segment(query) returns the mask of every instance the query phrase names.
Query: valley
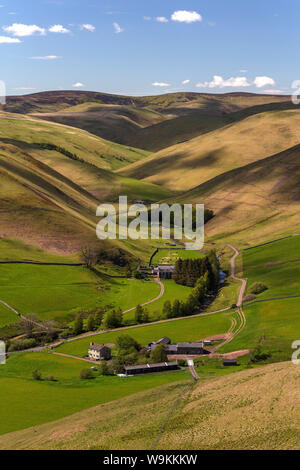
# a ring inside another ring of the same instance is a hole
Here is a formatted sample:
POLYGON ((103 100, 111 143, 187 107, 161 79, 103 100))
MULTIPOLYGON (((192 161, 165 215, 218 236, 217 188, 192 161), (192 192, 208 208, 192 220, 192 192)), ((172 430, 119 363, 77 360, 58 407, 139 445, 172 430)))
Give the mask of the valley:
POLYGON ((201 93, 178 93, 144 97, 130 97, 79 91, 65 91, 10 97, 0 111, 0 302, 0 339, 6 342, 8 353, 6 364, 0 366, 0 396, 3 406, 0 447, 30 449, 149 449, 159 434, 167 410, 184 393, 159 439, 158 447, 164 449, 209 449, 296 448, 299 442, 296 431, 297 416, 295 390, 299 376, 297 367, 290 362, 292 342, 300 338, 300 301, 299 276, 300 250, 299 187, 300 157, 299 110, 288 101, 288 97, 246 93, 209 94, 201 93), (147 240, 96 239, 96 207, 105 201, 117 207, 119 195, 127 195, 129 203, 201 203, 213 213, 205 225, 205 242, 202 251, 185 250, 171 239, 147 240), (113 354, 108 367, 116 367, 123 354, 128 364, 141 365, 145 359, 155 362, 148 348, 150 343, 166 337, 174 344, 207 342, 208 354, 178 356, 179 370, 128 377, 100 373, 101 363, 89 359, 88 352, 91 343, 106 345, 113 354), (124 334, 135 345, 120 353, 119 340, 124 334), (185 361, 192 358, 199 379, 195 382, 185 361), (161 278, 153 270, 158 267, 175 274, 161 278), (205 267, 195 282, 191 276, 201 262, 205 267), (178 282, 179 263, 186 263, 183 281, 178 282), (129 430, 123 429, 130 408, 129 430), (234 360, 237 364, 223 365, 227 358, 234 360), (6 307, 6 303, 21 314, 22 318, 6 307), (250 427, 254 414, 258 427, 250 427), (287 416, 292 416, 290 427, 286 425, 287 416), (226 426, 229 430, 225 439, 222 430, 226 426), (224 280, 219 280, 219 271, 224 272, 224 280))

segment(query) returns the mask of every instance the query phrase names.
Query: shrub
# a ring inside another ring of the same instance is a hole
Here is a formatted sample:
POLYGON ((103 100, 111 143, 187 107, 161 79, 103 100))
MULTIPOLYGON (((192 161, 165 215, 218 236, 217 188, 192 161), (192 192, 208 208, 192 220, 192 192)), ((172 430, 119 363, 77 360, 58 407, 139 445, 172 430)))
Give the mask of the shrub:
POLYGON ((37 345, 37 341, 33 338, 29 338, 27 339, 17 340, 10 343, 10 345, 8 349, 9 352, 14 351, 19 351, 29 349, 34 347, 37 345))
POLYGON ((93 374, 91 370, 87 369, 82 369, 80 373, 80 379, 84 380, 91 379, 93 378, 93 374))
POLYGON ((36 369, 36 370, 33 371, 32 374, 33 379, 38 381, 42 380, 42 376, 41 372, 36 369))
POLYGON ((183 359, 179 359, 178 361, 178 365, 181 367, 185 367, 186 365, 186 361, 183 359))
POLYGON ((110 369, 108 365, 105 361, 102 361, 99 366, 99 374, 103 376, 111 375, 111 373, 110 369))
POLYGON ((263 283, 261 282, 255 282, 250 286, 249 291, 252 294, 257 295, 263 292, 269 288, 263 283))
POLYGON ((256 299, 256 295, 252 294, 249 294, 245 296, 243 300, 243 302, 248 302, 256 299))
POLYGON ((44 380, 49 381, 56 382, 57 381, 54 377, 54 376, 51 375, 44 378, 46 379, 44 380))

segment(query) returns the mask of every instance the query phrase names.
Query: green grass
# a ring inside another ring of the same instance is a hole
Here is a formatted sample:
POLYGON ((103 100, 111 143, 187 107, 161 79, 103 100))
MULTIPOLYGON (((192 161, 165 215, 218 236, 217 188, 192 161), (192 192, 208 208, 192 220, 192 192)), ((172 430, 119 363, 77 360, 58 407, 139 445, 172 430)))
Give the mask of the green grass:
POLYGON ((153 257, 152 262, 153 265, 158 264, 173 264, 177 261, 176 260, 180 258, 185 260, 186 259, 194 259, 205 256, 199 252, 190 250, 171 248, 162 248, 164 249, 159 249, 158 253, 153 257))
POLYGON ((48 252, 36 246, 24 243, 22 240, 6 238, 2 238, 0 241, 0 261, 25 261, 63 263, 78 263, 79 259, 78 255, 60 256, 60 255, 48 252))
POLYGON ((243 252, 244 273, 248 280, 248 292, 251 285, 255 282, 262 282, 269 288, 257 296, 257 300, 269 298, 300 294, 300 237, 297 236, 245 251, 243 252))
POLYGON ((168 336, 172 342, 195 341, 213 335, 226 333, 231 325, 230 318, 232 314, 229 312, 227 313, 222 313, 210 316, 195 317, 156 324, 151 324, 139 327, 133 327, 128 329, 124 328, 120 331, 116 331, 95 335, 80 339, 64 344, 57 349, 60 352, 82 357, 86 355, 90 342, 101 343, 115 343, 116 338, 122 334, 127 334, 133 337, 142 345, 146 345, 151 341, 158 339, 164 336, 168 336))
MULTIPOLYGON (((152 322, 161 318, 163 306, 166 301, 173 303, 175 299, 185 301, 193 289, 189 287, 177 284, 172 280, 167 280, 163 282, 165 289, 164 294, 161 298, 154 302, 146 306, 149 313, 149 318, 152 322)), ((134 318, 134 311, 125 315, 126 320, 134 318)), ((132 294, 139 297, 139 293, 135 292, 132 294)), ((158 288, 157 295, 159 292, 158 288)), ((154 295, 152 298, 156 297, 154 295)))
POLYGON ((257 346, 260 338, 265 338, 264 344, 266 349, 268 349, 277 360, 290 360, 292 352, 291 346, 292 342, 300 338, 300 318, 299 314, 300 308, 300 299, 288 299, 282 300, 271 301, 254 304, 244 308, 244 312, 247 320, 246 326, 232 342, 228 343, 225 347, 220 349, 220 352, 227 352, 246 348, 251 349, 257 346))
POLYGON ((0 391, 1 411, 0 434, 22 429, 58 419, 84 409, 103 403, 118 399, 137 392, 173 382, 185 380, 189 377, 186 372, 182 371, 130 378, 108 377, 99 377, 96 372, 94 380, 79 380, 79 374, 82 369, 90 366, 82 361, 75 360, 45 353, 29 353, 24 355, 18 354, 9 357, 6 365, 0 366, 0 391), (55 382, 34 381, 31 376, 33 369, 38 369, 42 372, 43 376, 52 375, 59 381, 55 382))
POLYGON ((18 320, 18 316, 2 304, 0 302, 0 328, 16 323, 18 320))
POLYGON ((87 311, 97 307, 106 307, 115 308, 119 307, 123 310, 133 307, 157 296, 159 292, 159 286, 153 282, 143 282, 139 280, 132 280, 112 278, 102 275, 97 275, 83 267, 59 266, 13 265, 0 265, 0 299, 6 302, 22 314, 36 313, 40 319, 71 320, 73 315, 81 311, 87 311))

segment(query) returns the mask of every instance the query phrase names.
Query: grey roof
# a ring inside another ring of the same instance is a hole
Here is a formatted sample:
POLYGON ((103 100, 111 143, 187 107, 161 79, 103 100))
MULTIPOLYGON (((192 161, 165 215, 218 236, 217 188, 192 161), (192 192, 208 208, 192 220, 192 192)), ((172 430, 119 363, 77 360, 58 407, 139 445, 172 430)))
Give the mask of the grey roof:
POLYGON ((197 342, 191 343, 185 342, 187 343, 178 343, 177 346, 183 348, 203 348, 203 342, 197 342))
POLYGON ((105 348, 106 348, 108 347, 103 344, 90 344, 89 350, 93 350, 100 351, 105 348))
POLYGON ((153 271, 158 272, 174 272, 175 270, 175 266, 171 265, 161 265, 156 267, 155 268, 154 266, 153 271))
POLYGON ((176 366, 178 365, 177 361, 172 361, 174 362, 167 362, 151 364, 136 365, 130 366, 126 366, 123 368, 127 371, 133 370, 144 369, 148 368, 152 369, 160 367, 167 367, 176 366))
POLYGON ((156 344, 160 344, 162 343, 169 344, 171 342, 170 338, 169 338, 165 336, 165 337, 160 338, 157 342, 156 340, 156 344))
POLYGON ((177 352, 178 346, 177 344, 170 344, 169 346, 168 344, 167 351, 173 351, 177 352))

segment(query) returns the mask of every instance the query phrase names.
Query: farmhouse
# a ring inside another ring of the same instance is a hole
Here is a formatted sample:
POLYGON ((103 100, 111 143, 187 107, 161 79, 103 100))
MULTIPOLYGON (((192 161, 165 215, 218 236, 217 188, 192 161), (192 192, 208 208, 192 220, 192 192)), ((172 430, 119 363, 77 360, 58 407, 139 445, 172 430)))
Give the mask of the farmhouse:
POLYGON ((124 368, 126 376, 127 375, 136 375, 152 373, 169 371, 173 371, 178 369, 178 365, 177 361, 173 361, 175 362, 150 364, 141 365, 125 366, 124 368))
POLYGON ((152 271, 152 274, 157 276, 160 279, 172 279, 173 276, 175 272, 175 266, 171 265, 159 265, 161 266, 154 267, 152 271))
POLYGON ((94 360, 107 360, 111 359, 111 349, 103 344, 96 344, 92 342, 91 341, 90 346, 88 352, 89 358, 93 359, 94 360))

